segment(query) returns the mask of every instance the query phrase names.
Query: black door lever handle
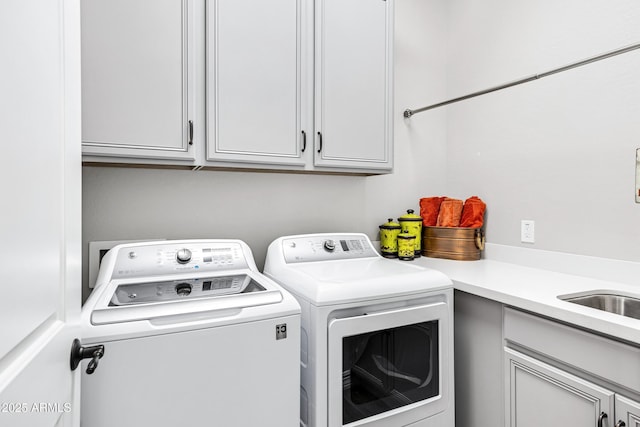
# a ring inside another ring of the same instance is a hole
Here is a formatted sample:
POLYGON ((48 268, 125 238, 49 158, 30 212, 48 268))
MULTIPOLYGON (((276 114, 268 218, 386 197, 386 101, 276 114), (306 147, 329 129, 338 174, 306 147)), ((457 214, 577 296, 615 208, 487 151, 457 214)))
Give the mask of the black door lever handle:
POLYGON ((104 356, 104 345, 100 345, 85 347, 81 345, 80 341, 76 338, 72 344, 70 360, 70 367, 73 372, 77 368, 81 360, 86 359, 92 359, 87 366, 86 373, 91 374, 97 369, 99 360, 104 356))

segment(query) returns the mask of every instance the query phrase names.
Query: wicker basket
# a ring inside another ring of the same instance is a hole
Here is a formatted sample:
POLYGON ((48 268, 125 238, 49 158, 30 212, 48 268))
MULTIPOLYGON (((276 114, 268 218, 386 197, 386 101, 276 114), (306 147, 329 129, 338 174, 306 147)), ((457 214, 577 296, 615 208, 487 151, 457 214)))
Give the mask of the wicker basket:
POLYGON ((434 227, 428 226, 423 228, 423 236, 422 255, 432 257, 456 260, 479 260, 481 256, 481 252, 484 248, 485 238, 483 228, 440 227, 434 227))

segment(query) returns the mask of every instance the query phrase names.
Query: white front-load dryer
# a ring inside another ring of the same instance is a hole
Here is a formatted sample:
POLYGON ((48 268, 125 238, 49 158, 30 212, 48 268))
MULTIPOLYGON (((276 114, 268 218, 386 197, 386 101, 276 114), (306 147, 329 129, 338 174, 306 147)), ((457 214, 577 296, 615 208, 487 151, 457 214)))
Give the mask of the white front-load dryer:
POLYGON ((81 424, 85 427, 168 427, 184 426, 265 427, 295 427, 299 425, 299 350, 300 306, 290 294, 258 271, 248 245, 238 240, 186 240, 136 243, 116 246, 103 259, 95 289, 82 309, 82 344, 85 348, 103 346, 103 356, 82 361, 81 398, 81 424))
POLYGON ((367 235, 356 233, 331 233, 280 237, 269 246, 265 264, 264 273, 290 291, 300 302, 302 311, 301 353, 301 427, 454 427, 453 308, 453 292, 451 280, 440 272, 415 265, 410 262, 386 259, 378 255, 367 235))

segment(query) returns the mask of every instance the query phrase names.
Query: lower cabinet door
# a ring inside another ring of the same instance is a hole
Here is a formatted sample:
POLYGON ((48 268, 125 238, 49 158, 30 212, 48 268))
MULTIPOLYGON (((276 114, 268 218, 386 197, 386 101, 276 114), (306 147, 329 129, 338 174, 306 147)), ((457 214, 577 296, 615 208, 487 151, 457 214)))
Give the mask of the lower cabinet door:
POLYGON ((613 425, 615 393, 543 362, 505 347, 506 411, 506 424, 511 427, 546 427, 585 426, 600 427, 613 425))
POLYGON ((615 404, 616 417, 615 418, 615 424, 611 423, 616 427, 640 427, 640 402, 631 400, 622 396, 616 395, 615 404))

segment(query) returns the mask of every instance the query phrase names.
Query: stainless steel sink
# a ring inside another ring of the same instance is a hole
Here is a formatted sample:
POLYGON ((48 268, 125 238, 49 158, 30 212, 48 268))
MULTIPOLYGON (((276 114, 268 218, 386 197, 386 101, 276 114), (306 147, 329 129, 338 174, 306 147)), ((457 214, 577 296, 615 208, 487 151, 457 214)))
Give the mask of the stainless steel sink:
POLYGON ((610 293, 591 293, 589 294, 578 294, 559 296, 558 298, 565 301, 604 311, 640 320, 640 298, 610 293))

